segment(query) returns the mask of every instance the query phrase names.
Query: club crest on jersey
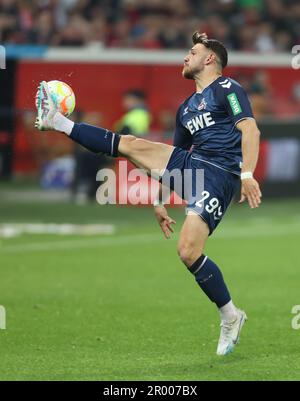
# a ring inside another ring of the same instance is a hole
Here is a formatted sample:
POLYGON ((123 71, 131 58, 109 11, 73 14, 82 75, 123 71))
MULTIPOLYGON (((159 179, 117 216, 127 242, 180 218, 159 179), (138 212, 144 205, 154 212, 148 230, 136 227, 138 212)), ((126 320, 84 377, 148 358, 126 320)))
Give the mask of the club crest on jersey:
POLYGON ((198 107, 198 110, 204 110, 205 109, 207 105, 205 100, 204 97, 198 107))

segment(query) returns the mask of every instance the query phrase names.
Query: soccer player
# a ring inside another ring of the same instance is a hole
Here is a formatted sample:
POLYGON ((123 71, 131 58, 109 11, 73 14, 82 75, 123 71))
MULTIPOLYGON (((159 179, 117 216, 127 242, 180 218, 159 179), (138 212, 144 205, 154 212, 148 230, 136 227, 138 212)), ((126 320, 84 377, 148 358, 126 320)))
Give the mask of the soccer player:
MULTIPOLYGON (((219 267, 207 256, 203 254, 206 241, 220 222, 241 181, 241 194, 240 203, 247 199, 251 208, 257 208, 262 200, 259 186, 253 175, 258 158, 260 133, 255 121, 248 98, 244 90, 235 80, 221 75, 227 64, 227 50, 221 42, 213 39, 208 39, 206 34, 195 32, 193 36, 193 46, 184 59, 183 78, 195 80, 196 91, 182 103, 177 112, 174 146, 153 142, 138 138, 132 135, 120 136, 106 129, 83 124, 76 124, 59 113, 49 94, 46 81, 41 82, 37 94, 37 102, 38 114, 35 126, 40 130, 56 130, 64 133, 76 142, 96 153, 103 153, 116 157, 121 155, 148 172, 154 169, 160 171, 162 179, 166 171, 181 170, 204 170, 204 187, 198 199, 187 199, 187 212, 178 243, 178 252, 181 259, 206 295, 219 309, 221 321, 221 331, 217 349, 217 355, 226 355, 233 350, 239 339, 241 330, 247 318, 245 312, 235 307, 219 267)), ((155 202, 155 214, 165 236, 169 239, 174 220, 169 217, 166 209, 161 202, 155 202)), ((198 184, 193 174, 190 184, 194 193, 198 184)))

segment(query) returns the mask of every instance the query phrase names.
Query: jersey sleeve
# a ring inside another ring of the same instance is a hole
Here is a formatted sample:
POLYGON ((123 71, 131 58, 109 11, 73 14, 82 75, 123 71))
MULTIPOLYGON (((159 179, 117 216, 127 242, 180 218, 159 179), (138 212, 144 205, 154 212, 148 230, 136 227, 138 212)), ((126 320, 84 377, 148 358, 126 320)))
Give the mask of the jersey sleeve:
POLYGON ((177 112, 176 119, 176 125, 175 132, 173 140, 173 146, 175 146, 181 148, 185 150, 189 150, 191 148, 192 144, 192 136, 187 128, 184 127, 180 120, 181 107, 180 107, 177 112))
POLYGON ((251 105, 248 97, 243 87, 236 82, 232 80, 228 80, 228 83, 223 84, 223 87, 221 81, 220 86, 220 90, 222 90, 223 96, 223 101, 227 112, 231 118, 235 125, 240 121, 247 118, 253 118, 253 114, 251 105))

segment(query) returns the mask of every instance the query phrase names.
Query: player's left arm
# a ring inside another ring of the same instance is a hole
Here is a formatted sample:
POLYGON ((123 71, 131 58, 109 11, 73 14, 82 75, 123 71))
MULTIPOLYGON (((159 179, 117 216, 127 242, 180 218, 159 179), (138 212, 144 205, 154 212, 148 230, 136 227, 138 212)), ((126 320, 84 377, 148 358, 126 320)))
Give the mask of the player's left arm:
POLYGON ((253 175, 257 164, 259 152, 260 132, 257 126, 256 122, 254 118, 245 118, 237 123, 236 126, 241 132, 242 136, 242 152, 243 162, 241 174, 241 196, 240 203, 244 202, 246 198, 251 208, 256 208, 260 205, 262 196, 259 185, 253 175))
POLYGON ((224 85, 223 81, 220 83, 219 90, 223 90, 222 94, 225 102, 225 107, 232 121, 241 132, 242 138, 242 159, 243 159, 241 175, 241 196, 240 203, 247 200, 251 208, 255 208, 259 206, 261 199, 261 192, 258 183, 253 176, 258 159, 259 149, 259 144, 260 132, 256 124, 253 114, 252 107, 246 92, 236 81, 231 79, 224 85))

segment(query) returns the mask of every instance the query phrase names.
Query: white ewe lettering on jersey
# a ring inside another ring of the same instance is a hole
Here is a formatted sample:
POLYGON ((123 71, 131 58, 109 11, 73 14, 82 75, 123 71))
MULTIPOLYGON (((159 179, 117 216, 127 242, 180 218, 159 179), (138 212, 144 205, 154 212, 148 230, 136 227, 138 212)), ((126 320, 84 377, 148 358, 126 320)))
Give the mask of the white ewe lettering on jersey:
POLYGON ((190 132, 192 134, 193 134, 200 129, 202 129, 205 127, 207 127, 215 124, 215 121, 212 119, 211 114, 210 112, 206 112, 208 113, 201 114, 192 119, 187 122, 186 127, 190 132))

